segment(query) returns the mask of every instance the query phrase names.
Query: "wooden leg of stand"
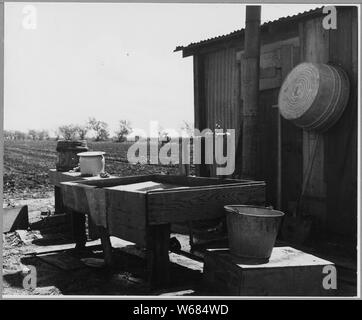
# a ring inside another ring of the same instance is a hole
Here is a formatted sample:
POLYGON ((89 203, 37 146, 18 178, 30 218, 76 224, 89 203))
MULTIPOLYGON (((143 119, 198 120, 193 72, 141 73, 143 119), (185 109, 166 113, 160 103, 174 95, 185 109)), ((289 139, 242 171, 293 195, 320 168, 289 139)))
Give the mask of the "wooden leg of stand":
POLYGON ((73 237, 76 244, 76 249, 84 249, 87 241, 86 233, 85 222, 86 219, 84 214, 70 210, 66 211, 71 215, 72 225, 73 237))
POLYGON ((169 248, 170 228, 170 224, 164 224, 162 225, 149 226, 147 229, 147 268, 149 279, 149 283, 151 287, 155 288, 164 286, 168 284, 170 276, 169 271, 170 267, 169 258, 169 248))
POLYGON ((104 255, 105 264, 109 267, 113 267, 114 265, 113 257, 112 252, 112 248, 108 231, 103 227, 98 227, 98 231, 100 236, 103 249, 104 255))

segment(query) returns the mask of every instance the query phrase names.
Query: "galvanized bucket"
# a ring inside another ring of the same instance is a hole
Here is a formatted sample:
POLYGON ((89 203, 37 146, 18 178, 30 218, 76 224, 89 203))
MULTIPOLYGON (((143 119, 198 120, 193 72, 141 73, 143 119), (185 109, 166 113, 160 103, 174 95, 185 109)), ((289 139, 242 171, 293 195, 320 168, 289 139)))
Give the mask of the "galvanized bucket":
POLYGON ((284 213, 279 211, 264 207, 244 205, 228 205, 224 207, 226 212, 229 246, 231 254, 245 259, 245 261, 249 261, 253 264, 258 262, 263 263, 268 261, 271 255, 273 249, 280 225, 284 213))

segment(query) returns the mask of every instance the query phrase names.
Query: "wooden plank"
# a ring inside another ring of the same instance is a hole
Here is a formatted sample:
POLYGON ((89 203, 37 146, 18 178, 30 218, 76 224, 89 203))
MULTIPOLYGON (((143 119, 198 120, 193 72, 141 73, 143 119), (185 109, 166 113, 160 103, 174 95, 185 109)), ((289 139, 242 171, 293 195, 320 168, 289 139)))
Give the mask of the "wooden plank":
MULTIPOLYGON (((281 131, 281 197, 282 211, 289 212, 289 203, 298 201, 300 195, 302 183, 302 130, 283 118, 280 119, 281 131)), ((295 51, 293 46, 281 46, 282 78, 285 79, 288 74, 299 61, 295 61, 295 51)))
POLYGON ((60 214, 65 212, 65 208, 63 202, 62 192, 60 187, 58 186, 54 186, 54 208, 55 214, 60 214))
POLYGON ((223 179, 208 177, 197 177, 187 176, 165 175, 157 175, 154 179, 158 182, 162 182, 179 185, 182 185, 190 187, 197 187, 201 186, 210 187, 228 184, 251 184, 255 182, 251 180, 231 179, 225 178, 227 179, 223 179))
POLYGON ((4 233, 8 232, 12 232, 18 229, 22 229, 27 230, 29 226, 28 210, 28 206, 26 205, 24 206, 20 206, 12 208, 3 208, 2 211, 3 226, 2 231, 4 233))
POLYGON ((95 188, 92 186, 82 185, 72 182, 65 182, 61 183, 61 187, 63 199, 63 204, 67 210, 72 210, 83 213, 89 213, 89 208, 87 198, 85 190, 87 188, 95 188))
POLYGON ((50 169, 48 172, 50 183, 54 185, 59 187, 62 182, 83 181, 87 184, 86 180, 87 182, 88 180, 91 185, 93 180, 107 181, 109 179, 117 178, 115 176, 111 176, 106 178, 102 178, 98 176, 88 177, 86 177, 82 176, 80 172, 62 172, 58 171, 55 169, 50 169))
POLYGON ((276 67, 267 67, 265 68, 261 68, 260 71, 260 78, 272 78, 276 77, 277 73, 277 71, 276 67))
MULTIPOLYGON (((205 55, 195 55, 194 58, 194 105, 195 129, 199 129, 201 131, 206 128, 207 114, 205 96, 205 85, 206 87, 205 79, 206 81, 205 72, 205 55)), ((201 159, 201 164, 196 166, 196 174, 199 176, 208 176, 208 171, 206 165, 204 165, 204 154, 202 150, 201 159)), ((204 148, 201 149, 204 150, 204 148)))
POLYGON ((260 79, 259 83, 259 87, 260 91, 277 88, 280 88, 282 83, 281 75, 279 71, 277 71, 277 75, 273 78, 268 78, 260 79))
MULTIPOLYGON (((308 182, 303 181, 306 185, 305 195, 319 197, 326 197, 326 188, 324 178, 324 139, 322 135, 317 133, 305 131, 303 133, 303 172, 306 173, 311 162, 314 154, 314 160, 311 174, 308 182), (318 139, 319 141, 315 155, 314 152, 315 144, 318 139)), ((315 63, 327 63, 329 60, 329 32, 323 28, 322 22, 322 18, 317 18, 304 22, 303 33, 303 60, 315 63)), ((318 214, 323 217, 326 213, 321 212, 318 214)), ((309 177, 304 177, 305 181, 309 177)))
MULTIPOLYGON (((25 253, 25 255, 36 255, 53 253, 63 251, 72 250, 74 249, 76 244, 75 243, 71 243, 69 244, 56 245, 48 246, 41 246, 34 248, 30 251, 25 253)), ((100 240, 94 240, 96 241, 91 241, 86 243, 86 248, 91 248, 93 249, 100 248, 101 243, 100 240)))
POLYGON ((208 219, 212 219, 224 216, 224 211, 223 206, 229 204, 248 204, 265 205, 265 182, 259 185, 241 186, 221 186, 218 188, 209 189, 205 190, 201 189, 196 192, 194 190, 178 191, 169 191, 161 193, 149 193, 147 197, 148 205, 148 223, 153 224, 172 223, 208 219))
POLYGON ((149 283, 151 287, 160 287, 168 284, 170 279, 169 267, 169 253, 168 255, 169 248, 170 228, 170 224, 165 224, 163 225, 151 226, 147 227, 147 253, 146 257, 147 261, 147 266, 149 279, 149 283))
POLYGON ((146 194, 140 193, 131 192, 123 191, 107 190, 107 201, 108 205, 107 210, 107 220, 108 226, 112 233, 118 233, 117 229, 119 225, 129 226, 131 227, 145 229, 146 225, 146 194))
POLYGON ((257 160, 259 169, 258 177, 266 182, 266 203, 275 207, 276 205, 277 177, 278 143, 277 118, 279 115, 278 108, 271 107, 278 102, 278 90, 268 90, 260 93, 259 104, 260 111, 258 120, 260 123, 260 139, 259 152, 260 156, 257 160))
POLYGON ((101 226, 107 229, 107 213, 106 190, 98 188, 84 188, 86 194, 89 211, 87 212, 90 216, 91 219, 96 226, 101 226))
POLYGON ((93 179, 90 179, 82 181, 72 181, 83 185, 94 186, 99 188, 103 188, 112 187, 119 185, 123 185, 133 183, 149 181, 155 176, 153 175, 137 175, 133 176, 118 177, 104 178, 99 178, 94 177, 93 179))
MULTIPOLYGON (((102 197, 102 190, 110 190, 106 188, 113 187, 119 185, 124 185, 137 182, 143 182, 152 180, 154 176, 152 175, 147 175, 143 176, 135 176, 118 178, 100 179, 94 179, 91 181, 81 181, 65 182, 61 183, 64 205, 69 208, 78 212, 90 213, 90 203, 94 203, 92 204, 97 207, 97 203, 93 201, 89 202, 88 199, 91 200, 93 199, 92 195, 102 197)), ((104 216, 101 221, 104 225, 104 216)), ((100 211, 104 212, 104 208, 100 211)))
POLYGON ((202 120, 202 110, 201 112, 202 104, 201 98, 202 94, 202 86, 200 86, 201 82, 202 75, 202 71, 201 64, 202 64, 201 57, 198 55, 194 55, 193 58, 193 62, 194 84, 194 122, 195 128, 201 128, 202 120))

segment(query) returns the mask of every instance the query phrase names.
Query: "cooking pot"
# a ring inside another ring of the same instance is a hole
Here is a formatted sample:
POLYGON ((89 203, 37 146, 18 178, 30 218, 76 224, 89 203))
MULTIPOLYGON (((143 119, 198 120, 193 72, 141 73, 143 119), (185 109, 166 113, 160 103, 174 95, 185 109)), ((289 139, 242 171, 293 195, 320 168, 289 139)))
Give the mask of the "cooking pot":
POLYGON ((82 152, 77 154, 80 158, 79 163, 81 175, 87 175, 96 176, 100 174, 100 173, 104 173, 105 167, 105 161, 104 156, 105 152, 97 151, 92 151, 88 152, 82 152))

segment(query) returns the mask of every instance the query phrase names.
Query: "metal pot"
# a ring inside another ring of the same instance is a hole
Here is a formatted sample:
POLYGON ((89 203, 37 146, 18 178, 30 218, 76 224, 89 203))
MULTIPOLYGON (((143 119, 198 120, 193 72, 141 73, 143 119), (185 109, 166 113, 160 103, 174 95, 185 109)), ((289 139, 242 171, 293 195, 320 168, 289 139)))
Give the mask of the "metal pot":
POLYGON ((87 175, 96 176, 100 174, 100 173, 104 173, 105 167, 105 160, 104 156, 105 152, 97 151, 93 151, 89 152, 82 152, 77 154, 80 158, 79 163, 80 167, 80 171, 82 175, 87 175))

